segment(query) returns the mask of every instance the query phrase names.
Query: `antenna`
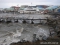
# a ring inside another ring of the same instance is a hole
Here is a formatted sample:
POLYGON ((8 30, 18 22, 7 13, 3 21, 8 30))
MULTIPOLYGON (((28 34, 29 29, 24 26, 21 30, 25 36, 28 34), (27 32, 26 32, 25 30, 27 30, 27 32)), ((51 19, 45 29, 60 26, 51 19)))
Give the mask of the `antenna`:
POLYGON ((20 4, 17 4, 17 8, 19 5, 20 4))
POLYGON ((32 7, 32 3, 31 1, 31 5, 32 7))

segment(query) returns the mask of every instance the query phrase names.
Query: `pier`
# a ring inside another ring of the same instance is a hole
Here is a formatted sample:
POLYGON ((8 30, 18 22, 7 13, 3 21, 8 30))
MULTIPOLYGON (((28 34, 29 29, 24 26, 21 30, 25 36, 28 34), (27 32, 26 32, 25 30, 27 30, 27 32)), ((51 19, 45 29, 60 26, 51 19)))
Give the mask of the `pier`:
POLYGON ((17 22, 18 24, 19 21, 23 23, 26 23, 30 21, 32 23, 34 23, 34 21, 39 21, 39 23, 42 23, 42 21, 47 21, 47 19, 29 19, 25 18, 27 19, 16 17, 0 17, 0 23, 4 23, 2 22, 6 23, 10 23, 15 22, 13 23, 17 22))

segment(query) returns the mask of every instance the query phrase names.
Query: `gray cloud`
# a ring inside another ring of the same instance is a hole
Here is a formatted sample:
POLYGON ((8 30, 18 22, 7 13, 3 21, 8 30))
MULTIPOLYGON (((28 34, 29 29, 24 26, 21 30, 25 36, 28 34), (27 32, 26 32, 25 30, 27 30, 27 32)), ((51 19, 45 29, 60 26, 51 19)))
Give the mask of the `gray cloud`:
POLYGON ((5 7, 3 8, 8 7, 15 5, 18 5, 19 3, 19 7, 21 5, 31 5, 32 2, 32 5, 39 5, 37 4, 41 5, 39 4, 45 5, 43 4, 48 5, 60 5, 60 0, 0 0, 0 8, 5 7))

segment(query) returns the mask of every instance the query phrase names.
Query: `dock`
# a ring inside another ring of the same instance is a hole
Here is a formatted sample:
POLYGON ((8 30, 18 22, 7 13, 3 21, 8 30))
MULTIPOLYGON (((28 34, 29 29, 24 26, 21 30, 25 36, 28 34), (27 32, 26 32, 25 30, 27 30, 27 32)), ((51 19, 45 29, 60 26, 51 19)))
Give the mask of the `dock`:
POLYGON ((15 22, 19 23, 17 22, 22 21, 22 24, 25 20, 25 22, 30 21, 31 21, 31 23, 35 21, 39 21, 39 23, 42 23, 42 21, 47 21, 47 19, 31 19, 27 18, 23 19, 25 18, 13 17, 0 17, 0 23, 5 22, 12 23, 10 22, 15 22))

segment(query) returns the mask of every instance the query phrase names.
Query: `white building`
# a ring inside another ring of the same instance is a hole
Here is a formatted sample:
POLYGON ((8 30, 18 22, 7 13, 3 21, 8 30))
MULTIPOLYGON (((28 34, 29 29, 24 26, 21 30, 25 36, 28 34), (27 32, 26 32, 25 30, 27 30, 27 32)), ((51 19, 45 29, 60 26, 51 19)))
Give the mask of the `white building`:
POLYGON ((23 13, 39 13, 45 9, 40 7, 35 6, 31 6, 23 5, 25 6, 21 6, 18 12, 23 13))
POLYGON ((31 6, 22 6, 19 10, 18 12, 23 13, 36 13, 36 8, 35 8, 31 6))
POLYGON ((24 9, 24 13, 36 13, 36 9, 31 6, 28 7, 24 9))

